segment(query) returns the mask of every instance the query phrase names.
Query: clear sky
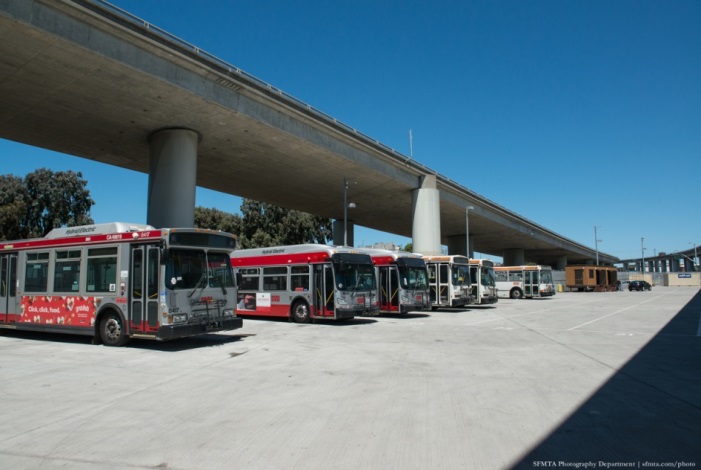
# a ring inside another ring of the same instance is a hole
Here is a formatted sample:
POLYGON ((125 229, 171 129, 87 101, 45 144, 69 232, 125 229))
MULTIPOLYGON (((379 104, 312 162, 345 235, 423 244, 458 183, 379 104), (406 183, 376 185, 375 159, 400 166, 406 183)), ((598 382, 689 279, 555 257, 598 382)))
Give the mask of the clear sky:
MULTIPOLYGON (((352 2, 260 0, 112 0, 113 4, 240 68, 433 169, 485 197, 549 229, 589 247, 595 247, 594 226, 598 227, 599 251, 623 258, 640 257, 642 237, 647 255, 693 248, 690 243, 701 243, 701 2, 697 0, 455 0, 357 0, 352 2)), ((1 140, 2 173, 22 176, 40 167, 81 171, 96 202, 91 213, 96 222, 119 220, 145 223, 147 176, 1 140)), ((197 205, 239 213, 240 198, 198 189, 197 205)), ((411 239, 356 227, 355 244, 385 241, 403 244, 411 239)))

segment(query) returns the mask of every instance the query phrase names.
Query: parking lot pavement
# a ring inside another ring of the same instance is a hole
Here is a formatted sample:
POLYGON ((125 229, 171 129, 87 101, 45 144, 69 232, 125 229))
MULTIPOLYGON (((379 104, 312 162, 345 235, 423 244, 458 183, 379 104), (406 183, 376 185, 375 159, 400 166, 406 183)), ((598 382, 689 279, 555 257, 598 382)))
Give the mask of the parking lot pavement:
POLYGON ((698 335, 701 310, 701 295, 697 289, 655 287, 649 292, 562 293, 550 299, 502 300, 495 306, 357 319, 341 323, 294 324, 277 320, 245 320, 241 330, 164 343, 133 341, 125 348, 94 346, 87 338, 10 332, 0 332, 0 395, 4 402, 0 431, 1 468, 137 469, 142 468, 183 469, 371 469, 534 468, 545 462, 645 463, 692 462, 701 467, 698 442, 701 435, 701 339, 698 335))

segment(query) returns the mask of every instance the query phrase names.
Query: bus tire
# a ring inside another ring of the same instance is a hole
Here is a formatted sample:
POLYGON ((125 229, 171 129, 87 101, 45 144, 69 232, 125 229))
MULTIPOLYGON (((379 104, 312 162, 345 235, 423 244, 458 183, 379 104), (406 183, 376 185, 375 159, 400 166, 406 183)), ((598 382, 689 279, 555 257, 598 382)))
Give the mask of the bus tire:
POLYGON ((123 346, 128 342, 128 338, 126 334, 124 322, 119 314, 113 311, 105 313, 100 322, 99 333, 104 345, 118 347, 123 346))
POLYGON ((293 303, 291 314, 293 321, 297 323, 309 323, 311 320, 311 315, 310 311, 309 306, 305 301, 299 300, 293 303))
POLYGON ((522 299, 523 297, 523 291, 519 288, 513 288, 510 293, 510 297, 513 299, 522 299))

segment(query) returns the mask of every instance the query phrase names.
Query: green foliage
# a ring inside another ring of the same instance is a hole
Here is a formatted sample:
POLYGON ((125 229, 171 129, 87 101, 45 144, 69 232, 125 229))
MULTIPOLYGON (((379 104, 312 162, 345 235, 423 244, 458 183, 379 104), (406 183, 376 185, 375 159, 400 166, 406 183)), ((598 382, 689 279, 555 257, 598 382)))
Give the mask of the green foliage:
POLYGON ((0 202, 2 206, 0 213, 0 239, 14 239, 42 237, 54 228, 65 226, 71 226, 91 224, 90 210, 94 203, 86 187, 87 183, 80 172, 66 171, 53 172, 44 167, 26 175, 24 179, 11 175, 0 176, 0 202))
POLYGON ((243 225, 239 245, 242 248, 262 247, 308 243, 325 243, 332 238, 332 224, 330 219, 284 208, 275 205, 244 199, 241 208, 243 219, 243 225))
POLYGON ((409 242, 411 243, 407 243, 403 249, 403 251, 405 251, 411 253, 413 252, 413 243, 409 242))
POLYGON ((236 214, 232 214, 213 208, 198 207, 195 208, 194 217, 194 223, 195 227, 200 228, 219 230, 237 235, 241 234, 243 223, 241 216, 236 214))

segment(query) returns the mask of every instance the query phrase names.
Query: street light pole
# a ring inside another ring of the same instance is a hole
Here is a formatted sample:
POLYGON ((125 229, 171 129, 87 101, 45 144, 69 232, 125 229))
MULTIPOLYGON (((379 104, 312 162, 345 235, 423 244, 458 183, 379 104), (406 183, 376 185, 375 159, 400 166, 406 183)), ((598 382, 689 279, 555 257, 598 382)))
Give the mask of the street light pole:
POLYGON ((645 238, 641 237, 641 250, 642 256, 641 273, 642 271, 643 281, 645 278, 645 265, 644 250, 645 252, 644 243, 644 239, 645 238))
POLYGON ((698 270, 698 268, 699 262, 697 254, 697 246, 695 243, 691 242, 688 243, 694 246, 694 268, 697 272, 698 270))
POLYGON ((343 245, 348 247, 347 238, 347 210, 348 208, 347 199, 348 183, 347 178, 344 177, 344 198, 343 202, 344 208, 344 237, 343 241, 344 241, 343 245))
POLYGON ((474 207, 472 206, 467 206, 465 210, 466 218, 466 256, 469 260, 470 256, 469 237, 469 211, 474 209, 474 207))
POLYGON ((594 226, 595 238, 596 259, 596 264, 598 267, 599 263, 599 257, 598 242, 602 241, 598 239, 597 228, 597 226, 594 226))

